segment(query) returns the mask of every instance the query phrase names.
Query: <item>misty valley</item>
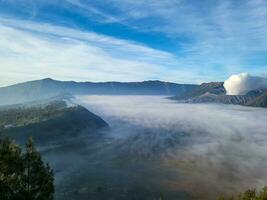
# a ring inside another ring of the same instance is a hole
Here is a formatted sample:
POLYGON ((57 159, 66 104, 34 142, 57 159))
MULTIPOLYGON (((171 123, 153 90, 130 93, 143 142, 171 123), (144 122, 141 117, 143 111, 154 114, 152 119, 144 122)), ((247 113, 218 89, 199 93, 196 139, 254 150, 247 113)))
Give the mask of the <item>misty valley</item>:
POLYGON ((267 0, 0 0, 0 200, 267 200, 267 0))
MULTIPOLYGON (((63 200, 72 199, 104 199, 182 199, 186 200, 201 199, 216 199, 222 194, 229 196, 249 188, 260 188, 266 185, 267 145, 266 141, 267 115, 267 109, 247 106, 211 103, 194 103, 178 102, 167 95, 143 95, 77 94, 61 95, 50 97, 18 104, 0 106, 0 116, 1 138, 8 137, 12 138, 16 143, 24 144, 31 135, 45 161, 49 163, 54 172, 55 184, 55 199, 63 200)), ((199 87, 189 90, 200 91, 199 87)))

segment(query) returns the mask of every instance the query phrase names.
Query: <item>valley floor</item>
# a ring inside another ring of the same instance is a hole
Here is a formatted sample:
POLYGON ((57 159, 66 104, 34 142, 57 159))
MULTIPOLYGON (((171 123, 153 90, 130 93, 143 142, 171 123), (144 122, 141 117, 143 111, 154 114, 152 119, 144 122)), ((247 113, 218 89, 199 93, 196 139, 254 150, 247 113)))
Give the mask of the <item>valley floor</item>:
POLYGON ((182 199, 186 200, 197 199, 216 199, 221 194, 231 194, 252 187, 259 188, 266 184, 267 148, 266 122, 267 118, 267 110, 263 109, 229 105, 207 105, 177 104, 163 97, 147 96, 81 96, 76 98, 75 102, 84 106, 101 117, 111 125, 109 130, 82 135, 73 139, 43 150, 43 154, 55 170, 56 178, 56 199, 131 199, 159 199, 162 195, 163 199, 182 199))

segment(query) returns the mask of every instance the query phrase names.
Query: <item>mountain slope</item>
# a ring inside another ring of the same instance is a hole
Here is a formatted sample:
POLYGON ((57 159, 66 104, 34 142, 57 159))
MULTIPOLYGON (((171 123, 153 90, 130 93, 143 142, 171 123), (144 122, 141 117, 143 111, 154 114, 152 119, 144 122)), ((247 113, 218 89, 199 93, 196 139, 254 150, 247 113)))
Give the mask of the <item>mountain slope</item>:
POLYGON ((260 107, 267 107, 267 92, 264 92, 263 94, 257 97, 251 101, 247 102, 246 106, 247 104, 247 106, 260 107))
POLYGON ((242 105, 246 105, 246 103, 255 99, 255 96, 249 95, 218 95, 209 93, 205 93, 205 94, 199 96, 184 100, 183 102, 188 103, 216 103, 231 104, 242 105))
POLYGON ((0 105, 14 104, 37 100, 48 98, 64 94, 81 95, 94 94, 101 94, 124 95, 173 95, 182 93, 190 91, 196 87, 196 85, 179 84, 167 82, 155 81, 133 82, 101 82, 97 83, 89 82, 58 81, 52 79, 44 79, 22 83, 6 87, 0 88, 0 105))
POLYGON ((200 95, 204 95, 206 93, 214 94, 218 95, 221 94, 225 94, 226 92, 224 87, 223 86, 223 82, 213 82, 209 83, 202 83, 201 85, 197 86, 193 89, 191 91, 187 91, 183 93, 177 95, 173 97, 171 97, 171 99, 178 100, 185 100, 200 96, 200 95))
POLYGON ((266 89, 258 89, 250 91, 247 94, 243 95, 227 95, 225 89, 223 85, 225 83, 221 82, 213 82, 209 83, 204 83, 197 87, 191 91, 169 98, 180 102, 187 103, 216 103, 231 104, 242 105, 258 107, 267 107, 267 94, 266 89))
POLYGON ((72 138, 81 134, 82 131, 90 132, 94 132, 102 128, 108 127, 108 124, 102 119, 81 106, 69 106, 63 101, 56 101, 45 104, 37 105, 24 107, 24 106, 14 108, 2 109, 0 111, 0 133, 1 137, 7 136, 18 141, 23 143, 31 135, 37 143, 58 142, 66 138, 72 138))

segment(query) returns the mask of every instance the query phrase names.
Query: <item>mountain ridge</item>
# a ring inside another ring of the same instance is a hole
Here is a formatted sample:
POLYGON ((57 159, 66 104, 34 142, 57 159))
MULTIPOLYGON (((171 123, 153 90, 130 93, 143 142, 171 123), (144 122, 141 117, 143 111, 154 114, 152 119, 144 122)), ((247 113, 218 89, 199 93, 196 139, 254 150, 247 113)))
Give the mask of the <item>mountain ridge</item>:
POLYGON ((243 95, 227 95, 226 91, 224 87, 224 82, 211 82, 209 83, 203 83, 195 88, 191 91, 178 95, 171 97, 170 98, 170 99, 175 100, 182 103, 214 103, 231 104, 247 106, 258 107, 267 107, 267 90, 265 89, 260 88, 253 90, 250 91, 243 95))
POLYGON ((211 82, 209 83, 203 83, 200 85, 194 88, 193 90, 179 94, 170 98, 170 99, 177 100, 181 100, 190 99, 196 97, 197 97, 206 93, 217 94, 215 95, 222 94, 226 94, 225 88, 223 86, 223 82, 211 82))
POLYGON ((86 134, 94 133, 101 129, 109 127, 108 123, 98 116, 91 112, 85 108, 79 105, 74 104, 70 106, 64 101, 53 101, 43 104, 43 103, 31 105, 22 105, 12 108, 8 107, 0 109, 0 139, 4 137, 9 137, 18 141, 23 141, 22 143, 26 141, 28 137, 32 136, 38 144, 40 143, 44 144, 63 140, 69 138, 74 138, 77 136, 81 136, 83 131, 86 131, 86 134))
POLYGON ((91 94, 100 95, 164 95, 169 96, 174 95, 178 93, 183 93, 193 89, 198 85, 190 84, 180 84, 155 80, 146 81, 140 82, 86 82, 64 81, 60 81, 49 78, 44 79, 31 81, 0 88, 0 105, 14 104, 19 103, 23 103, 36 100, 58 96, 63 94, 80 95, 87 95, 91 94))

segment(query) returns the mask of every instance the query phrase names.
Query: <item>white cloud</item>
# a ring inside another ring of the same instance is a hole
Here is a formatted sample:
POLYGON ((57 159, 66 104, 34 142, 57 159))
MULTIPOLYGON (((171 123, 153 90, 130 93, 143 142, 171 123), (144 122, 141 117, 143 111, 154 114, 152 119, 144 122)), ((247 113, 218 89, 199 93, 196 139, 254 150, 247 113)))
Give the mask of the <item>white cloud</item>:
MULTIPOLYGON (((155 78, 164 80, 188 83, 192 82, 224 80, 228 75, 247 71, 254 74, 259 74, 267 68, 262 62, 258 69, 255 56, 267 52, 267 33, 266 29, 267 23, 267 3, 263 0, 236 2, 232 0, 219 0, 215 2, 205 1, 199 2, 195 1, 173 0, 159 1, 145 0, 137 1, 127 0, 123 1, 113 0, 108 0, 104 3, 91 1, 75 0, 70 0, 62 2, 56 1, 45 1, 41 0, 37 2, 32 1, 32 6, 24 3, 28 11, 36 14, 40 14, 42 6, 53 5, 67 9, 74 9, 76 14, 101 23, 119 23, 140 32, 156 34, 160 32, 167 37, 171 38, 177 48, 172 50, 176 55, 150 48, 142 44, 131 41, 122 40, 94 33, 44 24, 2 18, 0 22, 4 28, 10 28, 10 31, 26 34, 44 45, 60 48, 60 54, 50 49, 50 54, 59 56, 74 54, 67 59, 55 60, 47 59, 46 65, 50 67, 58 61, 58 66, 68 66, 75 64, 76 79, 70 69, 63 70, 59 73, 54 73, 38 74, 40 76, 51 76, 55 78, 82 80, 109 80, 109 78, 119 80, 138 80, 155 78), (72 53, 70 49, 75 49, 81 51, 72 53), (87 70, 78 72, 82 68, 87 70), (109 4, 108 9, 105 5, 109 4)), ((76 26, 71 22, 66 22, 62 15, 57 18, 47 16, 53 22, 76 26)), ((28 54, 27 59, 23 60, 35 66, 41 65, 35 59, 28 54)), ((15 60, 8 60, 6 56, 1 63, 14 64, 15 60)), ((18 36, 14 43, 21 43, 22 37, 18 36)), ((19 46, 30 49, 26 43, 19 46)), ((0 47, 0 51, 6 54, 5 49, 0 47)), ((16 59, 20 59, 20 66, 23 63, 17 54, 16 59)), ((9 0, 14 4, 15 0, 9 0)))
POLYGON ((168 70, 164 65, 172 65, 175 61, 174 56, 166 52, 153 49, 141 44, 102 35, 91 32, 85 32, 67 28, 45 24, 39 24, 26 21, 13 20, 9 19, 0 19, 0 60, 1 78, 10 79, 9 83, 23 81, 44 77, 50 77, 60 79, 66 79, 94 81, 106 81, 110 80, 129 81, 159 78, 163 74, 168 70), (16 74, 16 81, 12 74, 16 74))
MULTIPOLYGON (((102 21, 100 22, 111 23, 123 23, 122 20, 114 16, 108 14, 104 12, 101 12, 100 10, 89 4, 81 2, 80 0, 67 0, 65 1, 73 6, 77 7, 83 11, 84 11, 83 14, 88 16, 92 16, 93 13, 94 17, 96 16, 98 16, 102 19, 98 19, 102 21)), ((96 21, 96 18, 95 19, 96 21)))
POLYGON ((252 90, 256 89, 260 89, 267 88, 267 77, 264 77, 252 76, 246 73, 243 73, 239 74, 232 75, 224 82, 224 86, 226 90, 228 95, 243 95, 252 90))
MULTIPOLYGON (((115 0, 108 0, 108 3, 118 10, 116 14, 126 21, 134 27, 138 27, 138 31, 151 32, 151 31, 164 33, 178 41, 180 48, 176 51, 184 53, 182 63, 193 62, 195 67, 198 65, 206 69, 217 66, 218 70, 223 70, 229 74, 236 73, 244 70, 244 68, 249 68, 246 70, 260 72, 251 67, 252 63, 248 60, 258 53, 267 52, 267 32, 266 28, 267 24, 267 2, 264 0, 251 1, 247 0, 238 3, 232 0, 204 1, 192 1, 178 0, 156 1, 147 0, 137 1, 127 0, 123 1, 115 0), (186 38, 185 42, 182 38, 186 38)), ((266 69, 267 65, 262 67, 266 69)))

